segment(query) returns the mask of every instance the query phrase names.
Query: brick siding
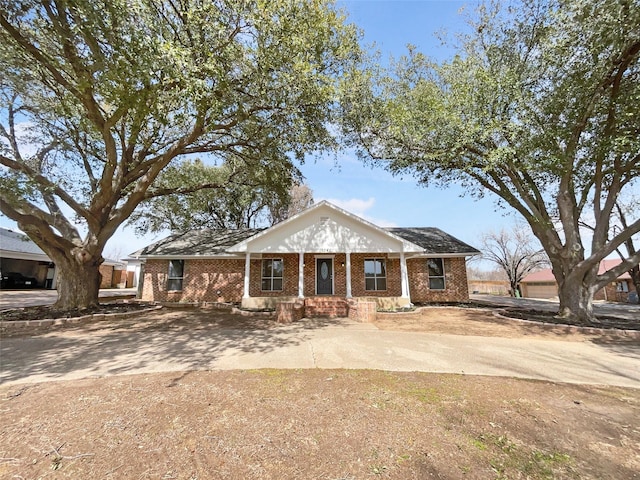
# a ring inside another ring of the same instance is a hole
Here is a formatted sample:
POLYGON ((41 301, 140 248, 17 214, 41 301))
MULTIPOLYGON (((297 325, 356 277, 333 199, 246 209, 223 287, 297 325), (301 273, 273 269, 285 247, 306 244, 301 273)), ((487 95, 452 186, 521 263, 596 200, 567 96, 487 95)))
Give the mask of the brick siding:
MULTIPOLYGON (((182 291, 167 292, 168 260, 148 260, 144 266, 143 300, 165 302, 241 302, 243 292, 245 259, 196 260, 186 259, 184 266, 184 275, 182 291)), ((390 258, 385 254, 351 254, 352 297, 401 297, 400 258, 390 258), (369 291, 365 289, 364 260, 370 258, 384 258, 386 265, 386 291, 369 291)), ((445 290, 430 290, 426 259, 409 259, 407 263, 411 302, 448 302, 469 301, 465 258, 444 259, 445 273, 445 290)), ((283 291, 262 291, 262 259, 250 260, 250 297, 298 296, 298 254, 277 255, 266 255, 262 258, 283 258, 283 291)), ((322 254, 307 253, 304 257, 304 297, 316 297, 316 257, 322 254)), ((334 259, 334 296, 344 298, 346 294, 346 254, 335 254, 334 259)))
POLYGON ((400 262, 399 258, 388 258, 387 254, 351 254, 351 263, 352 297, 398 297, 402 295, 401 280, 400 262), (376 291, 366 290, 365 286, 364 259, 384 259, 386 268, 386 290, 378 290, 376 291))
MULTIPOLYGON (((313 253, 304 253, 304 297, 311 297, 316 296, 316 282, 317 258, 328 258, 327 254, 313 253)), ((333 258, 333 274, 334 278, 333 282, 333 296, 346 297, 346 254, 342 253, 337 253, 333 258)))
POLYGON ((629 293, 636 290, 631 280, 627 280, 628 292, 617 291, 617 285, 618 281, 612 282, 608 284, 603 288, 597 291, 594 295, 594 300, 604 300, 612 302, 616 302, 627 303, 629 298, 629 293))
POLYGON ((113 265, 107 265, 101 264, 99 267, 99 272, 102 276, 100 286, 100 288, 112 288, 112 279, 114 270, 113 265))
POLYGON ((147 260, 144 269, 144 279, 142 295, 143 300, 165 302, 240 302, 243 294, 244 270, 244 260, 226 259, 218 260, 185 260, 184 267, 184 276, 182 290, 167 292, 168 260, 147 260))
MULTIPOLYGON (((250 267, 250 284, 249 295, 252 297, 263 297, 298 296, 298 272, 299 268, 298 259, 298 254, 275 254, 273 255, 263 255, 262 259, 252 259, 250 267), (262 291, 262 260, 267 259, 275 259, 283 259, 283 290, 279 291, 262 291)), ((242 263, 242 272, 244 272, 244 260, 242 263)))
POLYGON ((462 257, 458 258, 444 258, 445 282, 445 290, 431 290, 429 287, 429 279, 427 263, 427 259, 408 259, 407 264, 411 302, 416 303, 441 302, 464 302, 469 300, 465 258, 462 257))

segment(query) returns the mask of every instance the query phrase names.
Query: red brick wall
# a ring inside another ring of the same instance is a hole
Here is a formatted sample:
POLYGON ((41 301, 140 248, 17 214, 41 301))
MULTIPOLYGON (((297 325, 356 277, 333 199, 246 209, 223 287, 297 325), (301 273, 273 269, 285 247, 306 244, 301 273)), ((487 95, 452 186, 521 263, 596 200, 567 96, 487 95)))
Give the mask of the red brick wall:
MULTIPOLYGON (((304 258, 305 267, 304 268, 304 297, 311 297, 316 296, 316 275, 317 257, 328 257, 328 255, 319 253, 305 253, 304 258)), ((333 268, 334 282, 333 287, 335 296, 346 297, 346 254, 342 253, 337 253, 333 258, 333 268)))
MULTIPOLYGON (((198 302, 240 302, 243 294, 244 268, 245 260, 185 260, 183 287, 181 292, 167 292, 168 260, 147 260, 144 269, 143 300, 165 302, 169 301, 198 302)), ((351 254, 352 297, 401 297, 401 275, 399 258, 390 258, 385 254, 351 254), (364 260, 369 258, 385 258, 387 271, 387 289, 383 291, 365 291, 364 260)), ((468 293, 465 258, 453 258, 444 260, 445 272, 445 290, 429 290, 426 259, 409 259, 407 263, 411 302, 455 302, 468 300, 468 293)), ((250 281, 250 296, 255 297, 282 296, 298 296, 298 254, 293 254, 263 256, 266 258, 282 258, 284 263, 283 292, 261 291, 262 260, 251 260, 250 281)), ((341 297, 346 296, 346 263, 346 254, 336 254, 334 258, 334 296, 341 297)), ((305 297, 315 297, 316 254, 309 253, 304 256, 304 291, 305 297)))
POLYGON ((101 282, 100 284, 100 288, 110 288, 112 287, 113 265, 107 265, 101 264, 99 267, 99 271, 102 276, 101 282))
MULTIPOLYGON (((597 291, 594 295, 594 300, 604 300, 612 302, 617 302, 628 303, 628 292, 622 292, 617 291, 617 285, 618 281, 615 281, 608 284, 603 288, 597 291)), ((629 280, 627 280, 627 286, 630 291, 635 291, 632 282, 629 280)))
POLYGON ((185 260, 184 269, 184 275, 182 291, 176 292, 167 292, 168 260, 147 260, 144 269, 144 280, 142 296, 142 300, 165 302, 240 302, 243 294, 244 270, 244 260, 222 259, 218 260, 185 260))
POLYGON ((351 254, 351 273, 352 297, 398 297, 402 295, 401 284, 401 279, 400 262, 399 258, 388 258, 387 254, 351 254), (365 289, 364 263, 365 259, 385 259, 386 269, 386 290, 380 291, 369 291, 365 289))
POLYGON ((407 259, 407 265, 409 280, 409 285, 411 300, 414 303, 441 302, 463 302, 469 299, 465 259, 462 257, 458 258, 448 258, 444 259, 445 278, 445 290, 430 290, 427 263, 427 259, 407 259))
MULTIPOLYGON (((251 260, 250 273, 250 287, 249 294, 251 297, 294 296, 298 296, 298 273, 299 269, 298 254, 263 254, 262 259, 254 259, 251 260), (262 260, 269 258, 277 258, 283 260, 283 291, 262 291, 262 260)), ((242 269, 244 273, 244 261, 242 269)))

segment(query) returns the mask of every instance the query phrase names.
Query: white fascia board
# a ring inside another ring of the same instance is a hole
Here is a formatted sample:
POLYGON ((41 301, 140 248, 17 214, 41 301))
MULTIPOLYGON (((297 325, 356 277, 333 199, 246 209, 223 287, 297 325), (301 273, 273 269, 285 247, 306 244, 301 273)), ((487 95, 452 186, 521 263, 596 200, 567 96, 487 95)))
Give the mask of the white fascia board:
MULTIPOLYGON (((245 252, 249 249, 249 245, 263 237, 272 235, 286 228, 295 222, 300 222, 302 218, 310 215, 315 211, 325 208, 332 210, 346 217, 352 221, 365 227, 388 239, 398 242, 398 248, 394 248, 393 251, 401 252, 400 251, 412 253, 423 252, 422 248, 378 226, 324 200, 316 204, 286 220, 267 229, 262 231, 251 237, 229 248, 228 252, 245 252)), ((292 253, 300 249, 292 248, 292 253)), ((283 251, 279 253, 287 253, 283 251)), ((300 231, 304 230, 301 227, 300 231)))
POLYGON ((20 252, 4 250, 0 250, 0 257, 3 258, 25 260, 41 261, 48 262, 52 262, 46 254, 41 254, 24 252, 20 252))

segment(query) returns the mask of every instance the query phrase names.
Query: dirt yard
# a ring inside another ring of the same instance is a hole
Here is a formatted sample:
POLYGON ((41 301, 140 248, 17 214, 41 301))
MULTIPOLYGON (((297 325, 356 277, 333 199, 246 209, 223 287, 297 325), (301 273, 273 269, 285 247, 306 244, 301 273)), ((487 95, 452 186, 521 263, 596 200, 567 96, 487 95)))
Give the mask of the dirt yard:
POLYGON ((371 371, 299 371, 263 370, 226 372, 195 372, 117 377, 1 388, 0 478, 245 479, 355 479, 378 478, 415 479, 633 479, 640 471, 639 392, 631 389, 559 385, 510 379, 371 371))
MULTIPOLYGON (((418 479, 640 479, 640 391, 635 389, 558 384, 502 378, 357 370, 261 370, 255 371, 162 373, 0 387, 0 478, 209 479, 304 479, 351 480, 373 478, 418 479)), ((602 341, 589 335, 578 335, 500 319, 489 310, 432 308, 415 315, 380 316, 378 328, 472 335, 537 336, 550 340, 602 341)), ((264 329, 279 328, 269 317, 252 318, 198 311, 165 310, 134 319, 50 327, 14 335, 50 335, 62 330, 69 334, 105 329, 197 329, 203 332, 220 328, 264 329)))

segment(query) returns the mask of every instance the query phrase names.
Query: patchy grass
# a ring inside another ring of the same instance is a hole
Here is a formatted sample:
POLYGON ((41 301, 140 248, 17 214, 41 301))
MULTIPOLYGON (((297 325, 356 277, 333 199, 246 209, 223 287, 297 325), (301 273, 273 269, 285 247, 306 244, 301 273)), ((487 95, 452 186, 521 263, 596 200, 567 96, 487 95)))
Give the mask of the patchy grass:
POLYGON ((640 469, 639 390, 622 388, 567 385, 502 378, 376 371, 267 369, 248 371, 151 374, 5 387, 0 387, 0 478, 148 478, 363 479, 371 478, 416 479, 635 479, 640 469))

